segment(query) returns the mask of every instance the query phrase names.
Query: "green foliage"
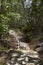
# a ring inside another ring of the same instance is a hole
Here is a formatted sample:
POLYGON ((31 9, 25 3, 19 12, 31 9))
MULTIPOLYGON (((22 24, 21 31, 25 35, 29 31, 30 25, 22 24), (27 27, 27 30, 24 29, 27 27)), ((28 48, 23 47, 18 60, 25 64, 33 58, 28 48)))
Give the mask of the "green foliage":
MULTIPOLYGON (((20 30, 22 30, 24 34, 25 35, 31 38, 39 36, 42 36, 43 34, 43 1, 41 0, 32 0, 31 5, 30 7, 30 5, 26 5, 26 8, 24 4, 24 2, 27 0, 0 0, 0 35, 2 35, 6 33, 8 33, 6 32, 10 29, 8 28, 14 28, 12 29, 16 28, 20 28, 20 30), (27 8, 27 6, 28 6, 28 7, 27 8)), ((29 3, 28 2, 28 4, 29 4, 29 3)))
POLYGON ((19 15, 18 11, 15 11, 16 7, 16 4, 18 4, 18 1, 12 0, 0 0, 0 36, 8 32, 9 28, 14 26, 14 24, 13 23, 18 20, 19 22, 20 17, 20 13, 19 15))
POLYGON ((32 0, 32 3, 30 8, 25 8, 26 15, 24 15, 26 23, 27 24, 24 24, 23 28, 22 26, 22 30, 24 34, 25 35, 29 37, 27 38, 36 38, 40 36, 40 38, 43 34, 43 13, 42 15, 43 11, 42 13, 43 9, 43 3, 42 5, 43 1, 39 0, 32 0))

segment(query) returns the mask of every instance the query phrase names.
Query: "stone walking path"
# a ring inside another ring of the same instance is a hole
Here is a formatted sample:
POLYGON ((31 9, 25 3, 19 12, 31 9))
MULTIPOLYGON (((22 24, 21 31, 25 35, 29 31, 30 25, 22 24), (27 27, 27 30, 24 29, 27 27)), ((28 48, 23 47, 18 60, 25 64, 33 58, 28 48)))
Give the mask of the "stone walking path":
POLYGON ((18 37, 19 39, 20 37, 21 36, 17 36, 13 30, 10 30, 9 33, 11 37, 11 43, 10 41, 11 45, 11 48, 3 53, 6 55, 0 58, 0 62, 3 58, 5 60, 6 64, 7 65, 39 65, 39 61, 40 61, 38 53, 35 51, 31 50, 27 43, 19 41, 18 37), (15 48, 14 49, 14 47, 15 47, 15 48))

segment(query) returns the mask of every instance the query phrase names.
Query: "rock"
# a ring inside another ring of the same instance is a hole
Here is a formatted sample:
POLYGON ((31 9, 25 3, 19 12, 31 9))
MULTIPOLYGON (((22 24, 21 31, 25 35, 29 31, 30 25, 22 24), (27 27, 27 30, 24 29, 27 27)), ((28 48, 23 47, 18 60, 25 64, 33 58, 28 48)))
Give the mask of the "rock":
POLYGON ((33 63, 28 63, 25 65, 36 65, 33 63))
POLYGON ((22 54, 21 57, 25 57, 26 55, 27 54, 22 54))
POLYGON ((27 63, 29 61, 28 57, 26 57, 25 60, 27 63))
POLYGON ((9 34, 11 37, 13 42, 14 41, 16 40, 16 42, 19 42, 16 32, 13 30, 9 30, 9 34))
POLYGON ((13 53, 12 56, 13 57, 17 57, 19 55, 17 53, 13 53))
POLYGON ((23 58, 18 58, 17 61, 21 61, 25 59, 23 58))
POLYGON ((36 63, 34 64, 39 64, 40 60, 36 59, 38 60, 33 59, 32 62, 36 63))
POLYGON ((41 61, 42 60, 43 62, 43 43, 41 43, 37 45, 36 50, 38 53, 41 61))
POLYGON ((14 56, 12 59, 11 57, 11 61, 14 61, 15 60, 14 56))
POLYGON ((21 42, 19 44, 20 49, 30 50, 30 48, 27 43, 21 42))
POLYGON ((6 65, 10 65, 11 64, 7 62, 6 65))
POLYGON ((30 51, 30 53, 28 53, 28 56, 32 58, 37 58, 35 59, 39 58, 39 57, 38 53, 34 51, 30 51))
MULTIPOLYGON (((11 36, 11 41, 10 39, 11 45, 11 50, 10 48, 7 52, 6 50, 6 54, 5 51, 3 54, 6 55, 7 55, 6 57, 6 61, 5 59, 7 65, 36 65, 34 64, 40 62, 38 61, 39 57, 38 53, 35 51, 31 50, 27 43, 19 41, 15 32, 16 31, 10 30, 9 33, 11 36)), ((0 53, 2 54, 2 52, 0 53)))
POLYGON ((15 37, 16 37, 17 34, 16 33, 14 30, 9 30, 9 35, 11 35, 15 37))
POLYGON ((39 47, 43 47, 43 42, 37 45, 41 46, 39 47))
POLYGON ((37 50, 36 51, 41 54, 42 52, 43 54, 43 47, 39 47, 35 49, 37 50))
POLYGON ((13 64, 16 65, 21 65, 19 63, 15 63, 17 64, 13 64))
POLYGON ((13 62, 15 61, 11 60, 11 64, 15 63, 13 62))
POLYGON ((22 65, 26 65, 26 62, 24 61, 22 61, 22 65))
MULTIPOLYGON (((34 51, 35 52, 31 51, 27 54, 23 53, 24 54, 21 54, 15 51, 11 53, 11 59, 8 58, 7 63, 10 63, 12 65, 36 65, 34 64, 38 62, 38 59, 33 55, 37 53, 34 51), (30 54, 30 55, 29 56, 29 54, 30 54), (33 62, 33 63, 32 64, 32 62, 33 62)), ((19 52, 20 52, 20 51, 19 50, 19 52)))
POLYGON ((20 42, 16 33, 14 30, 9 30, 9 34, 11 38, 10 42, 10 46, 13 48, 23 49, 25 50, 28 49, 26 50, 30 49, 30 48, 27 43, 21 42, 20 42))
POLYGON ((38 53, 43 52, 43 43, 41 43, 36 46, 36 50, 38 53))
POLYGON ((36 63, 37 63, 37 61, 39 57, 38 58, 38 53, 36 51, 30 50, 26 51, 28 50, 24 50, 27 52, 25 54, 23 49, 21 52, 21 48, 20 50, 12 50, 14 51, 10 50, 8 53, 8 62, 10 60, 10 63, 13 65, 13 64, 16 65, 25 65, 30 62, 31 64, 31 62, 36 63), (9 59, 9 58, 11 54, 11 58, 9 59))

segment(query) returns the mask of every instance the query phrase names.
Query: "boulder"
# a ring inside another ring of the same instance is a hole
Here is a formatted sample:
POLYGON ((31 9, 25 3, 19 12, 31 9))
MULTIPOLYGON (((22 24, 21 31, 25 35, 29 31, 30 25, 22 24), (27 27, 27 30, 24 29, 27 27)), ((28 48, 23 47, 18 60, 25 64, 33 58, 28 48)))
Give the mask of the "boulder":
POLYGON ((41 60, 43 61, 43 43, 39 43, 36 48, 36 50, 38 53, 41 60))

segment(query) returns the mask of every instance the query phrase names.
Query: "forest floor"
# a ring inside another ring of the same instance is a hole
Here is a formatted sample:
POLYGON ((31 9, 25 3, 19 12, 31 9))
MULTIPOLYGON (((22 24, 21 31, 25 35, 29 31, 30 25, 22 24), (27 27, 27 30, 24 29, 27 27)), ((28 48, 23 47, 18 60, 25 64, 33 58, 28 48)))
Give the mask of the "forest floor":
MULTIPOLYGON (((11 49, 8 49, 1 51, 0 52, 0 65, 39 65, 40 60, 39 56, 37 52, 33 50, 34 48, 33 49, 34 45, 33 46, 29 44, 31 43, 22 42, 25 40, 22 39, 22 35, 23 35, 20 31, 17 35, 18 40, 19 38, 19 43, 16 43, 20 46, 17 46, 17 48, 12 47, 9 48, 11 49), (1 64, 2 61, 4 63, 1 64)), ((15 43, 13 41, 11 45, 12 46, 13 43, 15 46, 16 47, 15 43)), ((14 38, 14 37, 13 36, 13 38, 14 38)), ((11 39, 12 41, 12 38, 11 39)))

